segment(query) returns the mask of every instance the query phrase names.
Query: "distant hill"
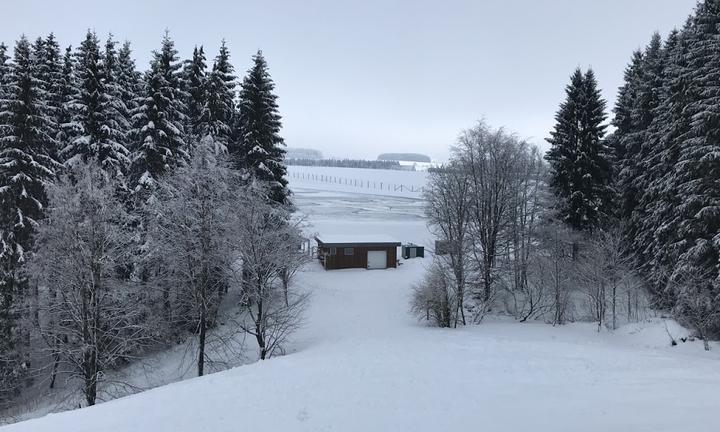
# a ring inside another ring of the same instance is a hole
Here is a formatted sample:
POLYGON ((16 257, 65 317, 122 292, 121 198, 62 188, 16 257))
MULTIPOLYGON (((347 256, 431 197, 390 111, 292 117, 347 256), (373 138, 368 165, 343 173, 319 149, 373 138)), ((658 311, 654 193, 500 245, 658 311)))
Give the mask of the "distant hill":
POLYGON ((432 158, 422 154, 412 153, 383 153, 378 156, 377 160, 396 161, 404 161, 415 162, 430 163, 432 158))
POLYGON ((286 150, 286 159, 318 160, 323 159, 322 153, 318 150, 306 148, 298 148, 288 147, 286 150))

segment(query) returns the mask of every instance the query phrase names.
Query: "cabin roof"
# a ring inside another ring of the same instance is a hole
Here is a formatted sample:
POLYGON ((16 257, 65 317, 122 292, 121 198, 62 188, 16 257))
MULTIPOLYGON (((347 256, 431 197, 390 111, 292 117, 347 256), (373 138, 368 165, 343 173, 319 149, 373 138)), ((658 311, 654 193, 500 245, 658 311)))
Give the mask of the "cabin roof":
POLYGON ((316 241, 324 246, 339 247, 361 247, 365 246, 370 247, 374 246, 391 247, 398 247, 402 244, 393 237, 382 235, 367 235, 344 234, 340 235, 319 235, 315 237, 316 241))

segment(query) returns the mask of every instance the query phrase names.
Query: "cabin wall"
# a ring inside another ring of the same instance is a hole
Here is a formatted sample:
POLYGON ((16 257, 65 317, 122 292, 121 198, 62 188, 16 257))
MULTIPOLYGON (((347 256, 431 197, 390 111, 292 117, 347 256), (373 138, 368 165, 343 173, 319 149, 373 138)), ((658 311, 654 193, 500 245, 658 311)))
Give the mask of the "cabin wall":
POLYGON ((330 247, 319 247, 319 253, 325 254, 325 269, 332 269, 357 268, 367 268, 367 259, 368 251, 387 251, 387 267, 392 268, 397 267, 397 247, 354 247, 354 254, 345 256, 343 247, 338 247, 336 255, 329 255, 330 247))

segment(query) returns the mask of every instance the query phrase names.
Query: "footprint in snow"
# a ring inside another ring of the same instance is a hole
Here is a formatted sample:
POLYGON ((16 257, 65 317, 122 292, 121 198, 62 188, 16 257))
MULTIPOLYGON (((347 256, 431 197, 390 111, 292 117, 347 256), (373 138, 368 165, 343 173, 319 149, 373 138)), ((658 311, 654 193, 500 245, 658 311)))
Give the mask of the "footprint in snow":
POLYGON ((308 420, 310 416, 309 416, 308 412, 304 409, 300 411, 299 411, 297 415, 297 418, 300 422, 304 422, 308 420))

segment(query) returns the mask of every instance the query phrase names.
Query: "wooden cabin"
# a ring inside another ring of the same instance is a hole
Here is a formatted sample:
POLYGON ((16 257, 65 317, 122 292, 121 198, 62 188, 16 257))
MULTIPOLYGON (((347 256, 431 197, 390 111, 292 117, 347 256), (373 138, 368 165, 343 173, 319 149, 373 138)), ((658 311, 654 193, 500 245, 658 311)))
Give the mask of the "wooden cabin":
POLYGON ((318 252, 317 256, 326 270, 353 268, 378 269, 393 268, 397 267, 398 260, 397 249, 402 244, 386 236, 370 236, 344 235, 342 236, 315 236, 318 246, 318 252))

